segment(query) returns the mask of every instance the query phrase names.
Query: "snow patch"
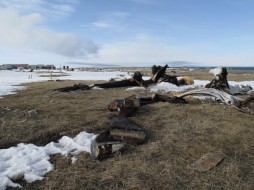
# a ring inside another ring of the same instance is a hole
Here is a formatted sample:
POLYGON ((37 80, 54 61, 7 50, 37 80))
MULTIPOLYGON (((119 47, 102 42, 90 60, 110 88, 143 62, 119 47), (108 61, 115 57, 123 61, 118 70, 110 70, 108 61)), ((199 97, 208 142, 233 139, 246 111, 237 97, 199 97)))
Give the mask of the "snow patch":
POLYGON ((214 68, 209 71, 209 73, 215 74, 213 75, 215 76, 222 73, 222 67, 216 67, 218 68, 214 68))
POLYGON ((165 91, 167 92, 172 91, 181 92, 186 90, 189 89, 197 88, 205 86, 209 81, 203 80, 194 80, 194 84, 193 85, 189 85, 177 86, 171 83, 164 82, 157 84, 156 84, 149 86, 149 88, 152 92, 165 91))
POLYGON ((54 169, 54 166, 50 162, 50 156, 56 154, 69 155, 67 154, 75 155, 72 159, 72 163, 75 163, 77 159, 75 156, 82 152, 86 152, 90 153, 90 147, 92 140, 97 136, 94 134, 90 134, 85 132, 81 132, 74 138, 64 136, 60 139, 58 143, 52 142, 43 147, 43 146, 40 147, 32 144, 28 144, 20 143, 16 147, 12 147, 8 149, 0 149, 0 190, 5 190, 8 186, 13 187, 22 187, 18 184, 13 182, 12 180, 17 179, 23 179, 30 183, 34 181, 44 179, 44 175, 54 169))
POLYGON ((144 87, 130 87, 125 90, 127 91, 139 91, 146 90, 146 88, 144 87))
POLYGON ((10 94, 14 94, 17 90, 21 90, 25 88, 26 87, 20 86, 16 86, 24 83, 39 82, 46 81, 54 79, 55 80, 111 80, 109 79, 121 76, 120 77, 130 78, 131 76, 132 75, 126 72, 89 72, 73 71, 69 72, 69 71, 62 72, 58 71, 47 71, 49 70, 34 72, 19 72, 3 70, 4 71, 0 71, 0 96, 2 96, 10 94), (55 77, 51 77, 51 73, 53 73, 55 77), (41 77, 39 76, 43 75, 46 77, 41 77), (63 74, 66 76, 61 76, 61 74, 63 74))

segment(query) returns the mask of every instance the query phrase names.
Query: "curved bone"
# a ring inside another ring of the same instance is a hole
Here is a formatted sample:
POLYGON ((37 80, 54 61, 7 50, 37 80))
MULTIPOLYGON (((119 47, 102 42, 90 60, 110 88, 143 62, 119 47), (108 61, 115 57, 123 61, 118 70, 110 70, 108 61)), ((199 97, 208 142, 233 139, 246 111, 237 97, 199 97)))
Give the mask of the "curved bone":
POLYGON ((210 88, 206 88, 208 89, 195 90, 188 92, 184 93, 177 97, 183 97, 191 95, 209 96, 215 97, 218 101, 219 100, 228 105, 233 105, 237 107, 241 107, 241 103, 243 100, 241 99, 226 93, 222 91, 220 91, 216 89, 210 88))
POLYGON ((228 105, 230 105, 239 111, 253 115, 254 115, 254 112, 252 108, 251 107, 251 103, 254 102, 254 95, 249 97, 244 100, 240 98, 234 96, 222 91, 216 89, 210 88, 206 88, 208 89, 203 89, 190 91, 182 94, 178 96, 178 97, 182 98, 186 96, 193 95, 210 96, 215 97, 215 99, 219 100, 224 103, 228 105))

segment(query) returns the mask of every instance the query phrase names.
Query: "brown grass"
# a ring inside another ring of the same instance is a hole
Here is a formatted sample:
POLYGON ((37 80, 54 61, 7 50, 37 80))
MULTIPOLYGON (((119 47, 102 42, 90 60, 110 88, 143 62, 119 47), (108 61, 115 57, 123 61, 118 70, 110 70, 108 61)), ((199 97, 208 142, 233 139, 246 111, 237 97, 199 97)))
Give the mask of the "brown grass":
MULTIPOLYGON (((149 131, 149 140, 144 144, 137 146, 130 145, 120 156, 100 161, 92 160, 87 152, 80 154, 76 163, 71 165, 70 157, 56 155, 51 158, 56 170, 47 174, 44 180, 28 184, 23 181, 24 189, 100 189, 159 189, 254 189, 254 166, 254 122, 253 117, 216 102, 188 99, 189 103, 185 105, 162 103, 151 104, 141 107, 130 119, 141 125, 149 131), (217 166, 211 170, 200 174, 192 171, 187 167, 208 152, 220 152, 225 156, 224 160, 217 166)), ((109 102, 116 98, 123 98, 133 94, 146 95, 150 92, 139 92, 127 91, 123 88, 100 90, 81 91, 70 93, 60 93, 52 91, 54 89, 80 83, 91 84, 95 81, 71 81, 55 82, 54 81, 28 84, 28 89, 20 91, 17 94, 6 96, 0 100, 0 147, 5 148, 15 145, 20 142, 31 142, 38 145, 44 145, 53 140, 57 140, 62 135, 74 136, 82 131, 98 133, 109 126, 107 118, 115 114, 108 111, 106 107, 109 102), (36 110, 37 114, 26 114, 30 110, 36 110)), ((206 78, 210 80, 212 76, 206 76, 201 73, 197 78, 206 78)))

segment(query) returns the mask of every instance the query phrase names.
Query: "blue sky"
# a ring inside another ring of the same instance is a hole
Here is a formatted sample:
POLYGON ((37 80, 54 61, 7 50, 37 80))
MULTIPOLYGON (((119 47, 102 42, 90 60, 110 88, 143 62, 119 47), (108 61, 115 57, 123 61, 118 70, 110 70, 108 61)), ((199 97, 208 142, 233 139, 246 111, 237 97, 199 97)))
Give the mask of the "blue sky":
POLYGON ((254 66, 254 0, 128 0, 0 0, 0 24, 1 28, 0 43, 0 64, 18 64, 22 63, 35 64, 46 64, 82 66, 88 63, 93 64, 105 64, 127 66, 150 66, 154 64, 163 64, 178 61, 185 61, 201 66, 254 66))

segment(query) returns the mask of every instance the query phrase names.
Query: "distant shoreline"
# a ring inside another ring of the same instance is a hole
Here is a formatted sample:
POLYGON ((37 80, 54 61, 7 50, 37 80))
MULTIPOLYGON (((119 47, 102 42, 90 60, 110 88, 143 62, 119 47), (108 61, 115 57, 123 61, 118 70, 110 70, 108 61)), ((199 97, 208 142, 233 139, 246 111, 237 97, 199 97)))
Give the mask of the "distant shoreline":
MULTIPOLYGON (((229 70, 254 70, 254 67, 225 67, 229 70)), ((200 67, 196 66, 198 67, 189 67, 187 68, 200 69, 208 69, 217 68, 215 67, 200 67)))
MULTIPOLYGON (((94 68, 101 69, 114 69, 131 68, 150 68, 152 67, 146 66, 112 66, 108 67, 106 66, 104 67, 100 66, 96 66, 96 65, 93 67, 80 67, 78 68, 90 69, 94 68)), ((211 69, 219 67, 217 66, 178 66, 180 67, 173 66, 169 66, 169 68, 174 69, 188 68, 191 69, 211 69)), ((229 70, 254 70, 254 67, 230 67, 224 66, 229 70)))

